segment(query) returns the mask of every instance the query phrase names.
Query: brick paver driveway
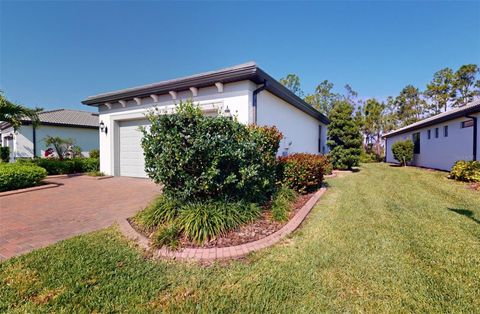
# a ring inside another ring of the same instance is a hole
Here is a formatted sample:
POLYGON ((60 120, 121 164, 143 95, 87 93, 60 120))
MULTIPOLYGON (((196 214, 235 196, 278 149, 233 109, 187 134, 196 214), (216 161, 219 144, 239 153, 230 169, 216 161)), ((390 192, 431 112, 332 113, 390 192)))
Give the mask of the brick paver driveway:
POLYGON ((61 186, 53 188, 0 197, 0 260, 24 253, 76 235, 89 232, 109 226, 119 218, 126 218, 145 207, 161 190, 154 183, 147 179, 120 177, 98 180, 85 176, 49 179, 47 181, 61 184, 61 186))

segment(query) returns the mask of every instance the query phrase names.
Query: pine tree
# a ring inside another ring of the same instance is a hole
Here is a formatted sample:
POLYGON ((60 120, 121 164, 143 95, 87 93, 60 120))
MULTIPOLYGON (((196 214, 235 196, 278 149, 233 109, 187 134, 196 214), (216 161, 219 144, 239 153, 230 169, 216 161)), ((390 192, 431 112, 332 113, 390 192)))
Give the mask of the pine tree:
POLYGON ((328 127, 328 139, 327 143, 331 149, 330 153, 334 167, 337 169, 351 169, 359 164, 362 142, 362 137, 360 131, 359 125, 353 116, 354 108, 348 101, 339 101, 334 106, 329 115, 330 123, 328 127))
POLYGON ((480 68, 475 64, 466 64, 468 65, 463 65, 455 72, 455 76, 453 84, 455 91, 455 97, 453 102, 452 107, 461 107, 466 105, 480 95, 480 82, 477 78, 478 73, 480 73, 480 68))
POLYGON ((454 74, 451 68, 445 68, 438 71, 434 74, 432 81, 428 84, 424 93, 428 97, 429 101, 428 108, 432 115, 440 114, 443 110, 445 113, 448 109, 449 100, 451 99, 455 91, 453 86, 454 78, 454 74))
POLYGON ((397 117, 400 121, 401 126, 406 126, 410 124, 414 123, 422 119, 426 111, 426 103, 422 98, 419 89, 411 85, 407 85, 400 93, 395 99, 395 106, 397 110, 397 117))

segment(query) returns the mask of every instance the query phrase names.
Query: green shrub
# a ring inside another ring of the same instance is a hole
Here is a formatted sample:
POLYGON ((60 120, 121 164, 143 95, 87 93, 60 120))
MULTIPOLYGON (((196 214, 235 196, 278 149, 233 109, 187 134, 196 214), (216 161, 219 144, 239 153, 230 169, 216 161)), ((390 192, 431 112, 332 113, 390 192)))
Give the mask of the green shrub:
POLYGON ((274 191, 275 187, 275 158, 281 135, 275 128, 248 127, 234 120, 224 117, 209 117, 203 116, 199 108, 188 102, 178 104, 176 113, 168 115, 152 112, 147 116, 151 124, 150 129, 143 129, 142 147, 144 148, 146 172, 155 182, 163 184, 165 194, 183 201, 208 201, 214 199, 242 200, 259 203, 267 200, 274 191))
POLYGON ((99 171, 100 164, 99 162, 99 158, 82 158, 78 159, 72 159, 75 161, 81 165, 76 169, 79 172, 94 172, 99 171))
POLYGON ((87 175, 89 176, 96 177, 100 177, 105 176, 105 173, 104 173, 100 171, 90 171, 92 172, 88 172, 87 175))
POLYGON ((38 185, 42 179, 43 180, 46 177, 47 173, 43 168, 33 165, 26 164, 8 163, 2 163, 0 166, 0 192, 18 189, 25 188, 38 185))
POLYGON ((449 177, 456 180, 470 182, 480 182, 480 161, 466 161, 460 160, 455 163, 450 172, 449 177))
POLYGON ((384 157, 385 156, 378 156, 375 152, 369 151, 364 150, 366 149, 362 149, 360 157, 360 162, 363 163, 374 163, 383 161, 384 157))
POLYGON ((179 245, 179 238, 180 232, 178 228, 175 224, 163 224, 165 225, 160 225, 157 229, 153 234, 151 238, 153 246, 160 248, 164 246, 167 246, 172 249, 176 249, 179 245))
MULTIPOLYGON (((184 233, 189 239, 198 243, 202 243, 207 240, 214 238, 220 234, 237 227, 258 217, 261 211, 259 206, 252 203, 219 201, 195 202, 179 203, 177 200, 162 194, 155 199, 147 208, 135 215, 134 222, 142 227, 150 230, 154 228, 163 229, 167 226, 172 229, 174 225, 177 233, 184 233)), ((163 230, 153 237, 163 238, 167 232, 163 230)), ((164 242, 158 240, 158 245, 168 245, 164 242)), ((173 230, 169 230, 168 232, 173 232, 173 230)), ((168 246, 173 247, 169 243, 168 246)))
POLYGON ((176 224, 183 233, 191 240, 197 243, 202 243, 219 235, 237 227, 243 224, 251 221, 258 217, 261 211, 260 207, 252 203, 212 201, 201 203, 189 203, 183 206, 180 212, 176 224))
POLYGON ((392 144, 391 150, 393 155, 396 160, 400 162, 401 165, 405 166, 410 162, 413 160, 414 147, 414 143, 409 139, 408 139, 404 141, 398 141, 392 144))
POLYGON ((142 211, 136 214, 134 221, 138 224, 150 229, 165 223, 172 223, 178 215, 180 208, 180 204, 174 199, 166 196, 162 194, 155 199, 149 206, 142 211))
POLYGON ((297 195, 295 191, 287 187, 281 187, 276 193, 273 198, 271 206, 272 219, 279 221, 284 221, 288 219, 288 215, 290 211, 292 203, 295 201, 297 195))
POLYGON ((325 169, 331 167, 331 166, 327 157, 321 155, 302 153, 297 153, 284 157, 280 157, 278 161, 278 169, 277 167, 278 178, 281 183, 298 192, 303 194, 311 192, 321 187, 323 180, 325 169))
POLYGON ((93 149, 89 151, 89 157, 92 158, 98 158, 100 157, 99 153, 100 155, 99 149, 93 149))
POLYGON ((9 162, 10 158, 10 148, 8 147, 0 147, 0 161, 5 162, 9 162))
POLYGON ((354 117, 353 114, 355 110, 354 106, 344 99, 335 103, 332 109, 329 113, 328 137, 327 144, 329 146, 330 150, 329 154, 334 167, 337 169, 351 169, 359 164, 361 150, 363 139, 360 130, 359 124, 354 117))
POLYGON ((324 155, 325 159, 324 164, 324 175, 331 175, 333 172, 333 163, 332 163, 330 155, 326 154, 328 155, 324 155))
POLYGON ((24 163, 32 163, 37 165, 47 170, 48 175, 70 174, 77 173, 82 173, 99 171, 99 158, 81 158, 67 159, 59 160, 61 159, 43 158, 35 158, 37 159, 21 161, 24 163))

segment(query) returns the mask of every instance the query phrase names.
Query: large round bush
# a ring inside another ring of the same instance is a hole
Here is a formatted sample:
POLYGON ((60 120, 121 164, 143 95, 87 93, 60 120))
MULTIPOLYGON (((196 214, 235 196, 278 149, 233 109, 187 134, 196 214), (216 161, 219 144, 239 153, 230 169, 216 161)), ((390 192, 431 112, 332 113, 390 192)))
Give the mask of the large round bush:
POLYGON ((46 176, 47 174, 46 170, 42 168, 35 165, 29 164, 22 164, 0 163, 0 192, 18 189, 25 188, 38 185, 46 176))
POLYGON ((392 144, 391 150, 395 159, 400 162, 401 165, 405 166, 410 162, 413 160, 414 150, 414 143, 409 139, 408 139, 404 141, 398 141, 392 144))
POLYGON ((152 126, 143 129, 142 146, 144 150, 146 172, 155 182, 163 184, 165 194, 176 198, 181 201, 222 200, 244 200, 254 202, 263 202, 273 193, 275 186, 275 158, 281 137, 281 133, 274 128, 250 127, 244 125, 235 120, 224 117, 209 117, 203 116, 199 108, 190 102, 178 104, 175 114, 168 115, 156 110, 147 115, 152 126))

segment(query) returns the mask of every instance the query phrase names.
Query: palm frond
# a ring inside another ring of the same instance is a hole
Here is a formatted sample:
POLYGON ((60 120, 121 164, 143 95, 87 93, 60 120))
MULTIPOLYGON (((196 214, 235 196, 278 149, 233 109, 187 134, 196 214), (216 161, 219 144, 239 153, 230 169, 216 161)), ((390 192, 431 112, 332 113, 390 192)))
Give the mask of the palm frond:
POLYGON ((37 108, 33 109, 28 108, 19 104, 12 103, 4 96, 2 91, 0 91, 0 121, 11 123, 15 130, 20 127, 23 119, 27 118, 35 125, 39 123, 38 112, 42 110, 41 108, 37 108))

